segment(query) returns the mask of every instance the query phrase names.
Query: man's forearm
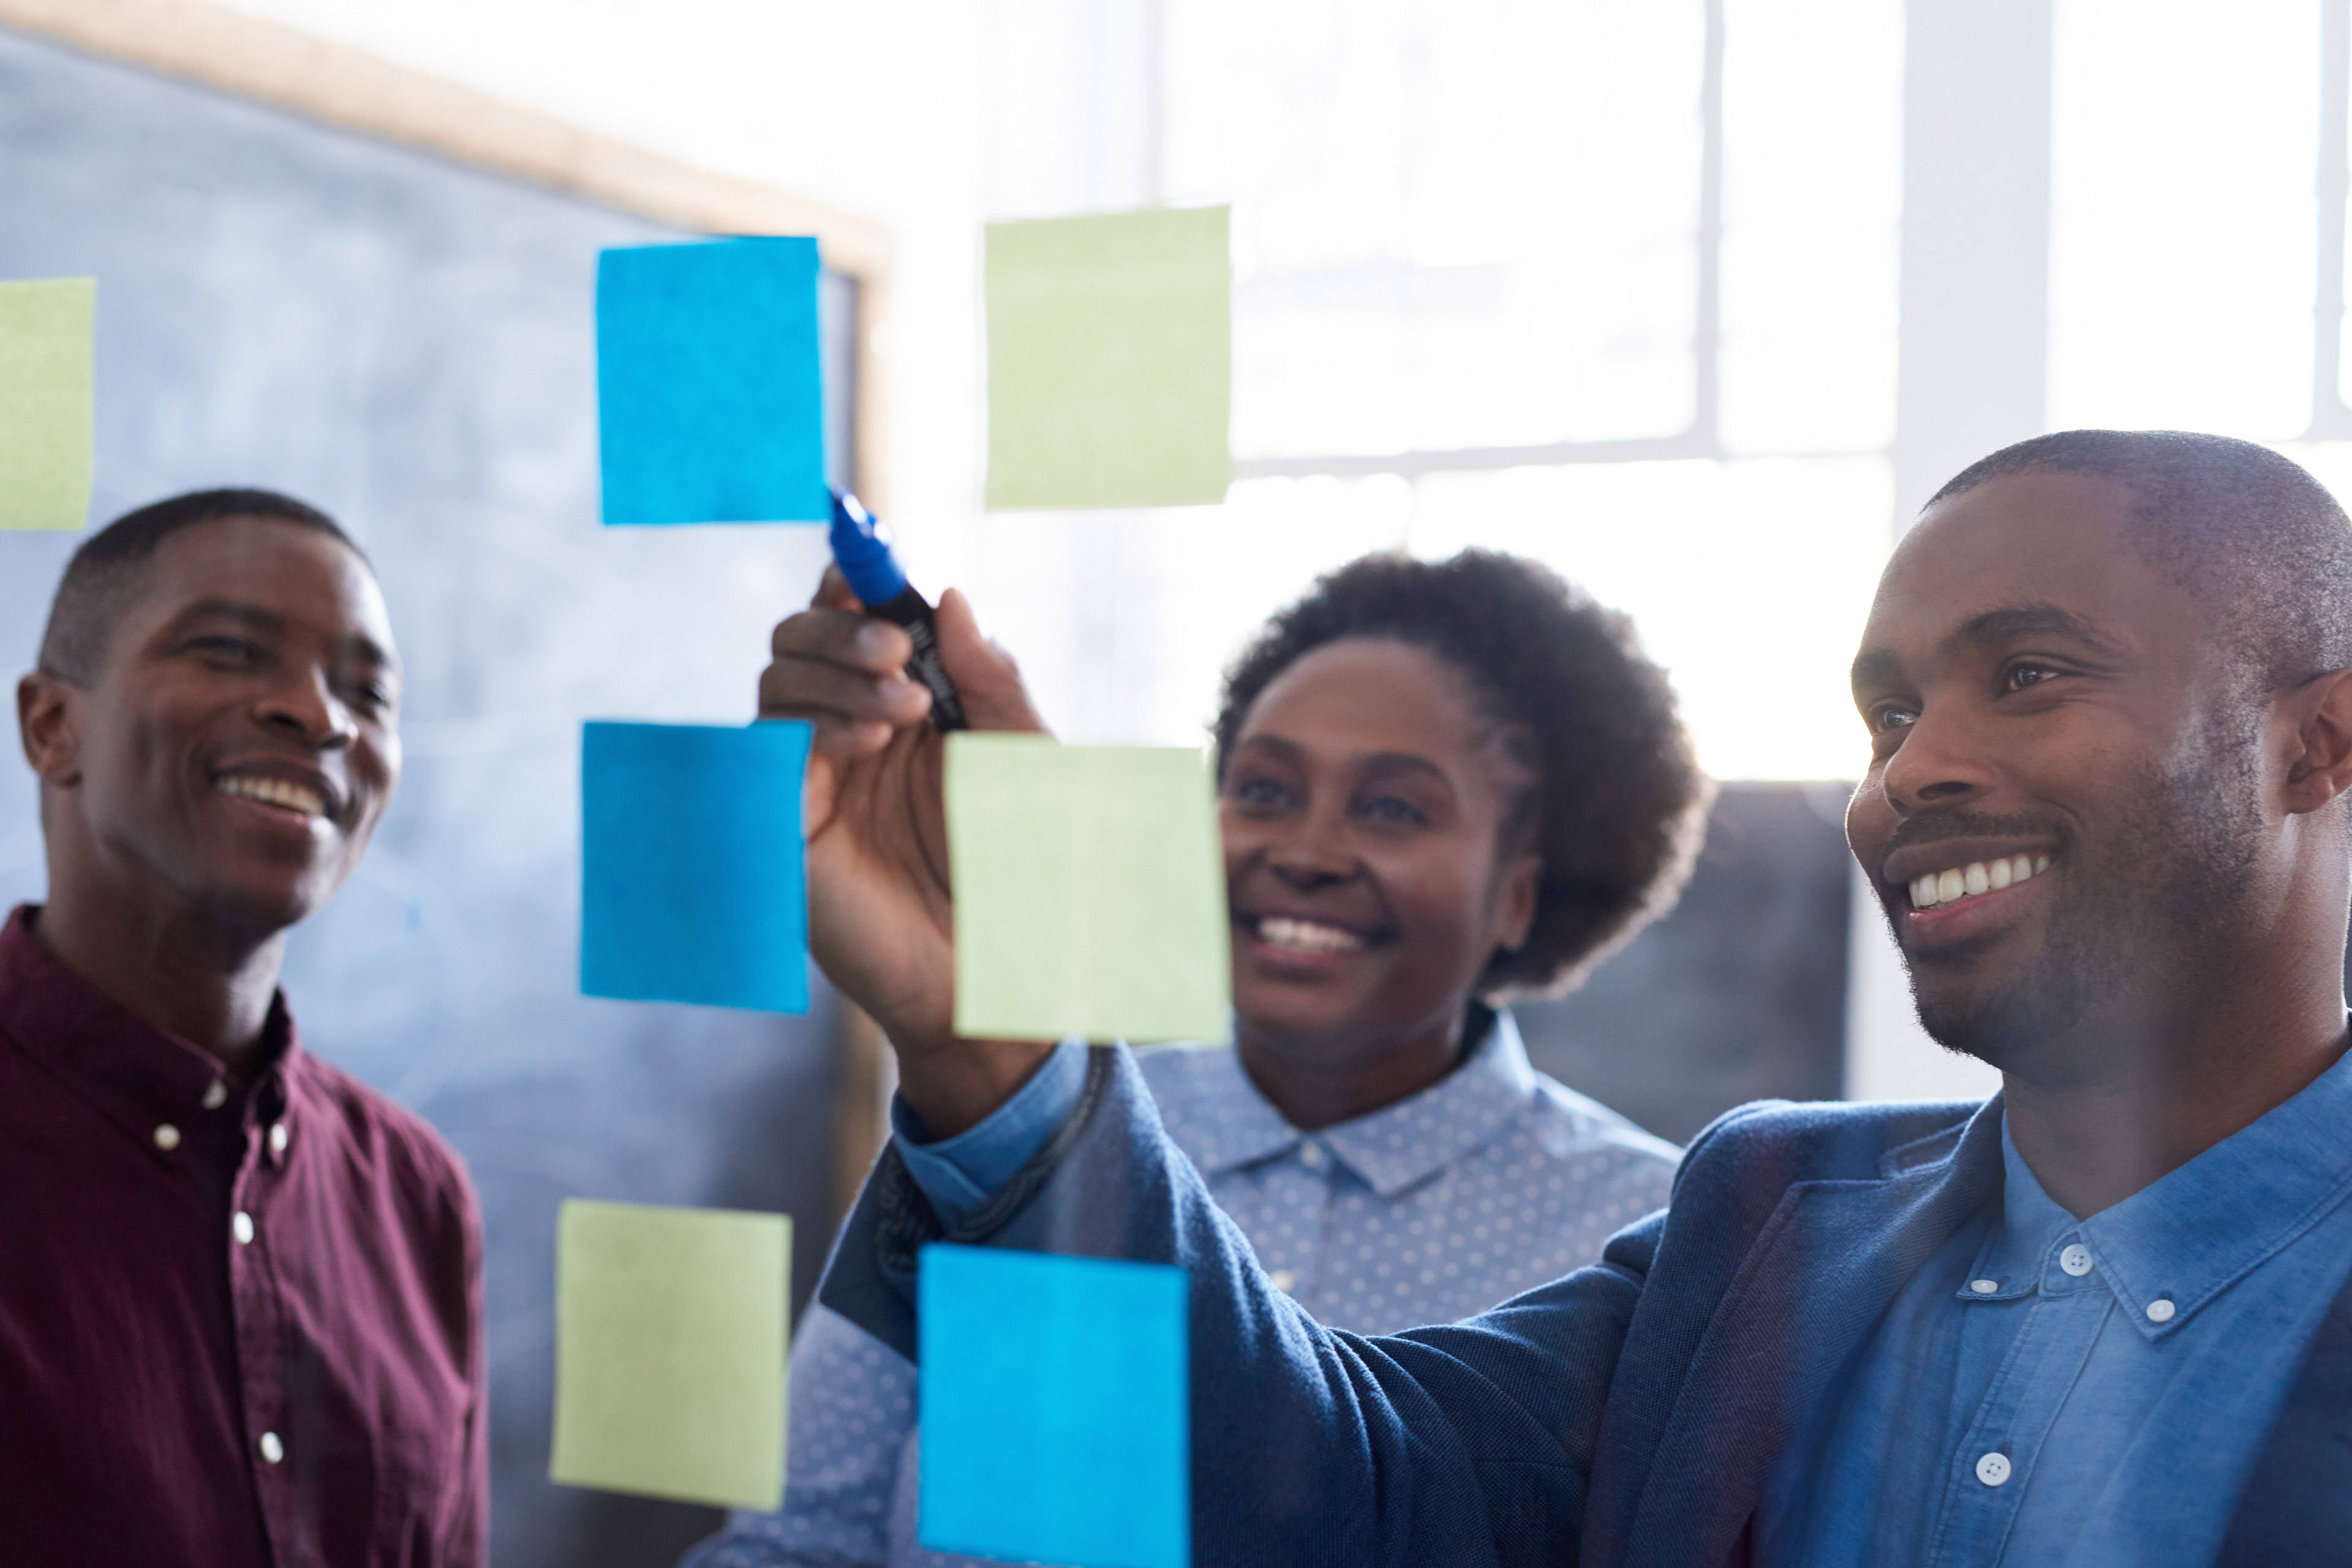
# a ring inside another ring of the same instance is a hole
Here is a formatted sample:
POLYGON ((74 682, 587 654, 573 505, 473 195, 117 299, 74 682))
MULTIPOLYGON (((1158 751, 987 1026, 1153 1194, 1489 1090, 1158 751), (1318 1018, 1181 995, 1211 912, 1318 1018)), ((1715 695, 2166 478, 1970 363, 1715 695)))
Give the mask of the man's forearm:
POLYGON ((1627 1268, 1589 1269, 1471 1323, 1372 1341, 1324 1329, 1266 1280, 1250 1247, 1163 1131, 1142 1077, 1122 1051, 1102 1052, 1076 1108, 1020 1178, 1038 1183, 1014 1207, 960 1218, 939 1215, 908 1173, 902 1148, 885 1158, 854 1213, 820 1291, 825 1303, 909 1356, 915 1353, 915 1274, 921 1243, 937 1239, 1176 1264, 1191 1275, 1194 1537, 1198 1563, 1325 1562, 1400 1568, 1439 1561, 1471 1568, 1572 1560, 1603 1396, 1640 1285, 1627 1268))

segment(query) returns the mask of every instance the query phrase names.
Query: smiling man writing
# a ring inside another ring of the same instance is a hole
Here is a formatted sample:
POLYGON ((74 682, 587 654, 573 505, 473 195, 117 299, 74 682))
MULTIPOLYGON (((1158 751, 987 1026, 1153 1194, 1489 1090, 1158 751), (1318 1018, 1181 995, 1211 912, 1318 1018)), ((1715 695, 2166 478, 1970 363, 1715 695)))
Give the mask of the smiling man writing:
POLYGON ((302 1050, 277 984, 288 929, 327 901, 358 863, 399 775, 399 663, 372 569, 323 513, 268 491, 228 490, 184 496, 131 513, 87 541, 66 569, 34 671, 17 688, 23 748, 38 778, 50 883, 47 905, 17 909, 0 933, 0 1556, 22 1564, 472 1564, 481 1561, 487 1513, 478 1212, 458 1162, 421 1121, 302 1050))
MULTIPOLYGON (((2075 1564, 2341 1563, 2352 1560, 2352 1082, 2342 978, 2352 858, 2352 524, 2325 489, 2289 460, 2242 442, 2173 433, 2074 432, 2021 444, 1968 469, 1930 503, 1885 570, 1853 673, 1873 759, 1849 810, 1849 839, 1898 934, 1930 1032, 2003 1070, 2004 1092, 1982 1106, 1748 1106, 1693 1142, 1666 1209, 1617 1236, 1601 1262, 1457 1325, 1370 1338, 1323 1328, 1273 1289, 1167 1139, 1124 1056, 1097 1052, 1078 1092, 1036 1093, 1048 1047, 952 1037, 947 899, 907 839, 937 823, 933 740, 882 647, 833 650, 820 678, 781 658, 764 685, 771 707, 824 712, 809 799, 820 957, 890 1033, 929 1157, 886 1152, 835 1255, 823 1299, 911 1356, 913 1247, 926 1237, 1177 1262, 1192 1271, 1193 1540, 1201 1564, 2075 1564), (923 1173, 981 1145, 1029 1199, 982 1209, 923 1173)), ((942 647, 976 723, 1023 721, 1017 679, 958 615, 942 618, 942 647)))

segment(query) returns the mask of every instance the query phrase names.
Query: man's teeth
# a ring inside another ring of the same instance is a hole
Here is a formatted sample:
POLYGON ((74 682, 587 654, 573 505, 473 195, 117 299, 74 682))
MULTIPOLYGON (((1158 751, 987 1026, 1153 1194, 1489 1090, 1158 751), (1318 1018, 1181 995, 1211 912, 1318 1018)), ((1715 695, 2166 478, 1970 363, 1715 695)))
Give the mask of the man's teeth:
POLYGON ((1914 908, 1926 909, 2013 886, 2048 869, 2052 863, 2050 855, 2031 856, 2021 853, 2010 858, 1970 863, 1962 868, 1927 874, 1912 881, 1909 889, 1914 908))
POLYGON ((247 798, 319 816, 325 816, 325 803, 316 793, 300 785, 273 778, 248 776, 229 776, 218 781, 215 787, 220 793, 247 798))
POLYGON ((1255 931, 1261 940, 1270 944, 1307 952, 1335 952, 1359 951, 1365 945, 1362 938, 1345 929, 1311 921, 1282 917, 1271 917, 1259 920, 1255 931))

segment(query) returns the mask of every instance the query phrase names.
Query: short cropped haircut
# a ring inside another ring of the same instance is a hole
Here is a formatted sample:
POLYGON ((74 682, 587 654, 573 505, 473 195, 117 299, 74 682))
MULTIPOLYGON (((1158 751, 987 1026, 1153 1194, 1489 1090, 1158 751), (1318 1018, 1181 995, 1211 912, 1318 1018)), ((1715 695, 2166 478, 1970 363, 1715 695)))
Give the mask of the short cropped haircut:
POLYGON ((1698 768, 1666 676, 1642 654, 1628 617, 1601 606, 1538 563, 1504 553, 1471 549, 1435 563, 1389 553, 1366 556, 1320 579, 1302 598, 1274 616, 1230 668, 1214 731, 1220 776, 1253 705, 1274 679, 1308 652, 1344 638, 1390 639, 1423 648, 1465 677, 1493 719, 1526 729, 1535 782, 1513 826, 1542 859, 1535 917, 1522 948, 1492 957, 1477 985, 1485 999, 1561 993, 1676 900, 1701 837, 1713 787, 1698 768))
POLYGON ((181 495, 142 507, 121 517, 85 541, 70 558, 52 604, 37 660, 43 672, 75 685, 88 685, 103 666, 114 633, 126 611, 140 599, 157 549, 171 536, 194 526, 237 518, 257 518, 285 522, 328 535, 366 562, 366 554, 325 512, 281 493, 257 489, 219 489, 181 495))
POLYGON ((2040 472, 2088 476, 2110 481, 2132 493, 2127 536, 2144 561, 2191 595, 2206 610, 2242 678, 2266 691, 2278 689, 2352 664, 2352 521, 2332 494, 2305 468, 2269 448, 2241 439, 2188 432, 2083 429, 2042 436, 2008 447, 1969 466, 1935 494, 1929 507, 2001 478, 2040 472))

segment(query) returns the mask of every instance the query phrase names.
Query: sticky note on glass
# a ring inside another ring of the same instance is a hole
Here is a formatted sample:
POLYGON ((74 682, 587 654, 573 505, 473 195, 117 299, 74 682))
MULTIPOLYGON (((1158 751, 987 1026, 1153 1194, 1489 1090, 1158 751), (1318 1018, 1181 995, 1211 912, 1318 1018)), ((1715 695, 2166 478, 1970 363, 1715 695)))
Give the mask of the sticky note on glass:
POLYGON ((583 846, 581 985, 586 994, 627 1000, 678 1002, 796 1014, 808 1010, 806 900, 800 795, 812 731, 805 722, 772 721, 741 727, 591 721, 583 729, 582 768, 583 846))
POLYGON ((814 238, 748 238, 701 243, 607 249, 600 255, 596 300, 603 516, 606 524, 817 521, 828 519, 817 301, 819 258, 814 238))
POLYGON ((81 278, 0 282, 0 530, 71 531, 85 527, 90 500, 94 461, 94 353, 95 279, 81 278))
POLYGON ((957 1032, 970 1037, 1158 1040, 1222 1038, 1228 1026, 1230 943, 1222 855, 1207 758, 1189 749, 1063 746, 1045 737, 958 731, 947 738, 945 803, 954 905, 957 1032))
POLYGON ((1190 1559, 1187 1275, 1173 1267, 934 1244, 922 1249, 919 1286, 920 1377, 919 1542, 929 1549, 1081 1568, 1186 1568, 1190 1559))
POLYGON ((772 1510, 780 1504, 783 1479, 791 1220, 781 1215, 568 1200, 560 1212, 557 1243, 557 1377, 551 1478, 557 1482, 716 1505, 772 1510))
POLYGON ((986 233, 985 279, 989 446, 986 504, 992 508, 1137 507, 1221 502, 1232 476, 1228 441, 1231 374, 1228 209, 1210 207, 991 225, 986 233))

